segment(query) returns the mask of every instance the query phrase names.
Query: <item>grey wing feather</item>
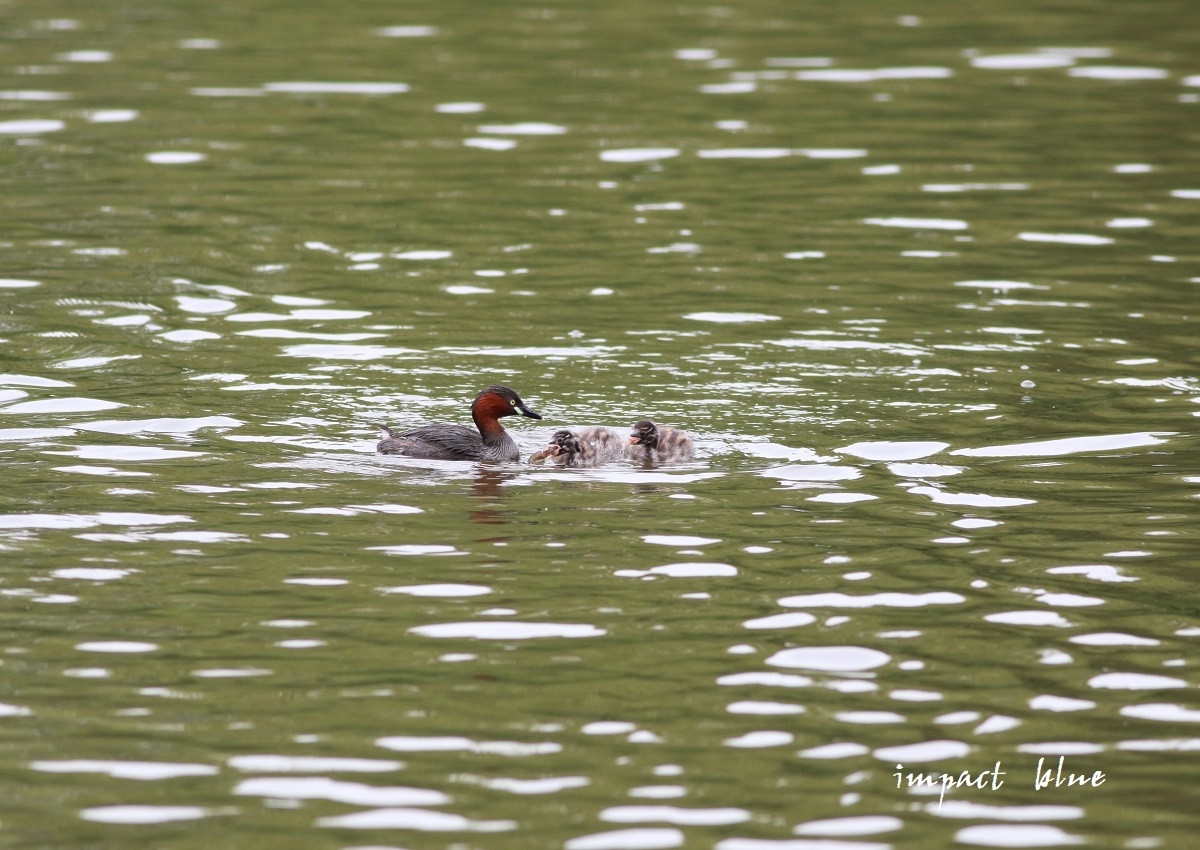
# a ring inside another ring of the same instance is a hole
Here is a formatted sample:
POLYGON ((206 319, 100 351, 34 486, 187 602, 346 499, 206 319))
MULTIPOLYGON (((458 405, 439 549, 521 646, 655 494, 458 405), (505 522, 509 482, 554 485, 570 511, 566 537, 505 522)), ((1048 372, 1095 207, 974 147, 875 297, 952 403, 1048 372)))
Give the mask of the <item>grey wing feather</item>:
POLYGON ((430 459, 459 459, 482 456, 484 447, 480 435, 475 431, 459 425, 436 425, 420 427, 399 433, 393 432, 377 445, 378 453, 430 459))

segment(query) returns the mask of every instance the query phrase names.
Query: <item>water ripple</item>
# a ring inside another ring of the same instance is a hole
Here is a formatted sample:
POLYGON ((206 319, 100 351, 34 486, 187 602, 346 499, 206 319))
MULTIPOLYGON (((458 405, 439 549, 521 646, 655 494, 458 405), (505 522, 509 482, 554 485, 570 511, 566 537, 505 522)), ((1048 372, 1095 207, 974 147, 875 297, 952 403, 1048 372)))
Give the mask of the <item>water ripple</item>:
POLYGON ((260 777, 241 781, 231 790, 234 795, 260 796, 278 799, 310 800, 317 799, 367 806, 418 806, 441 805, 451 802, 451 798, 443 792, 428 789, 399 786, 376 786, 330 779, 323 777, 260 777))
POLYGON ((468 638, 484 640, 522 640, 552 638, 583 638, 604 636, 607 630, 588 624, 538 623, 511 621, 470 621, 462 622, 434 624, 409 628, 409 632, 427 637, 440 638, 468 638))

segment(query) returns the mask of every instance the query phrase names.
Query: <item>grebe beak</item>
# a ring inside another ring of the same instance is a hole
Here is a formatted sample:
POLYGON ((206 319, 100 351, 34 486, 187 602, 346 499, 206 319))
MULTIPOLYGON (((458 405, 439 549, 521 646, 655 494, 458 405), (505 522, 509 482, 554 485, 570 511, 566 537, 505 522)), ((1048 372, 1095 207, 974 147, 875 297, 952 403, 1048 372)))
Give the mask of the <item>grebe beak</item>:
POLYGON ((514 403, 522 415, 537 420, 541 420, 543 416, 527 406, 520 399, 516 399, 514 403))
POLYGON ((635 435, 630 435, 627 440, 625 444, 626 446, 636 445, 640 443, 640 438, 635 435))

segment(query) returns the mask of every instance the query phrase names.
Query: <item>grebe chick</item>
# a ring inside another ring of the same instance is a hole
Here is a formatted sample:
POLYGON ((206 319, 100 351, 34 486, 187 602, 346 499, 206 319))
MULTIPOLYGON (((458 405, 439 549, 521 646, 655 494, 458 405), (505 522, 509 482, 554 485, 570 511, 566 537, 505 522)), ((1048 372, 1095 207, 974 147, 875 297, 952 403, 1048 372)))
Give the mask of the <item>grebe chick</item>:
POLYGON ((696 455, 693 440, 685 433, 670 426, 658 426, 650 420, 644 419, 634 423, 632 432, 626 442, 625 457, 637 461, 653 463, 667 463, 692 461, 696 455))
POLYGON ((538 420, 543 417, 527 406, 515 391, 505 386, 491 385, 480 391, 471 405, 471 414, 477 430, 454 424, 441 424, 425 426, 398 433, 382 423, 377 425, 384 436, 377 446, 377 453, 429 459, 518 461, 519 455, 518 446, 499 422, 499 418, 519 414, 538 420))
POLYGON ((556 431, 549 444, 542 450, 530 456, 529 461, 534 464, 551 457, 554 465, 565 467, 590 467, 621 459, 624 449, 620 435, 615 429, 600 427, 588 427, 575 432, 568 430, 556 431))

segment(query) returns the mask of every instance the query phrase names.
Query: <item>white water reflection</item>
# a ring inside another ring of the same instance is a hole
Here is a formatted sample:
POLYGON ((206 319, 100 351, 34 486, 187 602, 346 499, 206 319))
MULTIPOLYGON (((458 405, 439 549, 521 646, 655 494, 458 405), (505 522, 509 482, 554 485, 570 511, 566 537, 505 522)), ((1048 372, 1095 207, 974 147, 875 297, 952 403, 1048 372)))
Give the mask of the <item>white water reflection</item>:
POLYGON ((315 823, 319 826, 340 829, 405 829, 424 832, 457 832, 461 831, 488 832, 508 831, 516 828, 516 822, 509 820, 476 821, 460 815, 413 808, 383 808, 343 815, 319 818, 315 823))
POLYGON ((684 835, 680 830, 673 828, 632 828, 591 834, 569 839, 564 843, 564 850, 666 850, 682 846, 684 841, 684 835))
POLYGON ((1122 716, 1172 723, 1195 723, 1200 722, 1200 710, 1190 709, 1178 704, 1164 703, 1150 703, 1131 706, 1124 706, 1119 710, 1122 716))
POLYGON ((190 675, 204 679, 248 678, 273 675, 273 671, 261 668, 245 667, 237 668, 215 668, 192 670, 190 675))
POLYGON ((154 164, 189 164, 203 161, 207 158, 205 154, 199 152, 179 151, 162 151, 146 154, 144 158, 148 162, 154 164))
POLYGON ((803 482, 826 483, 830 482, 854 480, 862 477, 862 471, 853 467, 843 467, 826 464, 794 464, 760 471, 757 474, 763 477, 774 478, 782 482, 803 482))
POLYGON ((846 646, 822 646, 818 647, 798 647, 782 650, 767 658, 765 663, 774 666, 795 669, 803 669, 830 672, 860 672, 870 670, 888 663, 892 658, 885 653, 868 647, 846 646))
MULTIPOLYGON (((942 478, 948 475, 958 475, 965 471, 964 467, 958 466, 950 466, 945 463, 888 463, 887 470, 898 478, 942 478)), ((955 521, 949 525, 959 525, 955 521)))
POLYGON ((225 321, 247 323, 297 320, 310 321, 327 321, 360 319, 371 315, 369 311, 355 310, 341 310, 322 308, 296 308, 287 314, 258 312, 252 312, 223 315, 225 321))
POLYGON ((249 543, 249 538, 234 532, 202 531, 153 532, 133 531, 122 533, 87 533, 75 535, 78 539, 100 542, 116 542, 135 543, 151 541, 166 542, 213 543, 249 543))
POLYGON ((878 748, 871 753, 875 758, 885 762, 920 763, 965 757, 970 753, 971 747, 964 742, 945 739, 878 748))
POLYGON ((240 420, 230 417, 220 415, 194 418, 165 418, 136 420, 103 420, 90 422, 76 423, 72 427, 82 430, 116 434, 154 433, 189 433, 205 428, 232 428, 246 424, 240 420))
POLYGON ((737 568, 729 564, 708 562, 683 562, 657 566, 647 570, 624 569, 614 571, 613 576, 638 578, 648 576, 661 576, 677 578, 729 577, 738 575, 737 568))
POLYGON ((32 102, 69 100, 72 96, 67 93, 41 90, 14 90, 0 91, 0 100, 9 101, 28 101, 32 102))
POLYGON ((972 191, 1020 191, 1029 189, 1030 185, 1026 183, 941 183, 939 184, 925 184, 921 187, 922 191, 940 193, 952 193, 972 191))
POLYGON ((708 84, 700 86, 699 91, 706 94, 737 94, 750 93, 757 90, 757 86, 755 82, 751 81, 730 81, 732 82, 708 84))
POLYGON ((188 343, 221 338, 220 334, 193 329, 189 330, 185 329, 183 330, 169 331, 159 334, 159 338, 174 342, 188 343))
POLYGON ((85 445, 70 450, 48 451, 45 454, 66 455, 75 456, 85 460, 128 461, 156 461, 205 456, 207 452, 165 449, 148 446, 85 445))
POLYGON ((514 135, 557 135, 567 133, 567 128, 560 125, 544 122, 521 122, 513 124, 504 124, 482 125, 476 128, 478 132, 489 134, 514 135))
POLYGON ((937 441, 915 442, 872 441, 874 442, 859 442, 837 449, 841 453, 848 454, 868 460, 885 461, 906 461, 924 458, 948 448, 950 444, 937 441))
MULTIPOLYGON (((464 147, 496 151, 505 151, 514 149, 517 145, 516 140, 485 137, 463 139, 464 147)), ((451 294, 463 294, 454 290, 464 289, 469 287, 445 287, 451 294)), ((489 292, 492 290, 477 290, 483 292, 489 292)))
POLYGON ((1096 707, 1097 703, 1093 701, 1042 694, 1029 700, 1030 709, 1057 712, 1064 712, 1090 710, 1096 707))
POLYGON ((997 292, 1006 292, 1018 290, 1047 290, 1051 287, 1019 281, 999 280, 967 280, 956 282, 953 286, 984 290, 985 289, 997 292))
POLYGON ((821 494, 807 498, 806 501, 829 504, 851 504, 868 501, 874 501, 880 498, 873 495, 860 493, 838 492, 830 492, 821 494))
POLYGON ((868 753, 869 749, 861 744, 850 742, 837 742, 809 748, 800 751, 796 754, 802 758, 819 759, 837 759, 857 757, 868 753))
POLYGON ((467 114, 480 112, 484 111, 485 107, 484 103, 463 101, 461 102, 450 102, 437 104, 435 107, 436 112, 448 114, 467 114))
POLYGON ((674 799, 687 796, 687 789, 678 785, 653 785, 649 786, 639 786, 629 789, 628 793, 630 797, 649 799, 674 799))
POLYGON ((684 315, 683 318, 698 321, 718 323, 752 323, 776 321, 781 317, 773 315, 758 313, 732 312, 698 312, 684 315))
POLYGON ((616 823, 660 822, 688 826, 718 826, 746 822, 751 818, 750 812, 743 809, 731 807, 715 808, 685 808, 674 806, 625 805, 611 807, 601 810, 598 816, 600 820, 616 823))
POLYGON ((16 120, 0 121, 0 135, 36 135, 61 130, 66 126, 64 121, 56 119, 14 119, 16 120))
POLYGON ((792 628, 808 625, 816 621, 816 617, 810 614, 798 612, 792 612, 767 616, 746 621, 742 624, 744 628, 753 630, 783 628, 792 628))
POLYGON ((896 817, 880 815, 861 815, 848 817, 814 820, 796 825, 793 831, 795 835, 837 837, 871 835, 894 831, 903 827, 905 822, 896 817))
POLYGON ((1072 68, 1067 72, 1069 76, 1076 77, 1120 81, 1132 81, 1166 79, 1170 73, 1164 69, 1148 67, 1122 66, 1082 66, 1072 68))
POLYGON ((887 592, 868 595, 852 595, 836 592, 785 597, 777 601, 780 606, 806 608, 821 607, 856 608, 883 607, 910 608, 944 604, 959 604, 965 602, 966 598, 956 593, 943 591, 918 594, 895 592, 887 592))
POLYGON ((863 223, 880 226, 904 228, 918 230, 948 230, 953 231, 964 230, 968 228, 967 222, 954 219, 918 218, 908 217, 874 217, 865 219, 863 223))
POLYGON ((467 752, 515 757, 523 757, 558 753, 562 751, 562 745, 552 742, 478 741, 458 736, 389 736, 376 739, 375 744, 386 749, 402 752, 467 752))
POLYGON ((102 823, 136 825, 159 824, 200 819, 208 816, 213 813, 208 809, 195 806, 113 805, 80 810, 79 816, 84 820, 102 823))
POLYGON ((704 159, 746 158, 751 159, 769 159, 790 156, 793 150, 787 148, 720 148, 697 151, 697 156, 704 159))
POLYGON ((101 512, 93 515, 66 514, 8 514, 0 515, 0 529, 77 529, 94 527, 102 525, 139 526, 195 522, 192 518, 185 515, 148 514, 132 512, 101 512))
POLYGON ((1026 611, 1003 612, 986 615, 983 619, 988 622, 1011 625, 1032 626, 1045 626, 1063 628, 1069 627, 1073 624, 1057 612, 1043 611, 1026 611))
POLYGON ((729 738, 722 742, 724 746, 742 749, 756 749, 790 745, 794 742, 794 735, 790 732, 771 730, 758 730, 733 738, 729 738))
POLYGON ((1138 578, 1124 575, 1120 569, 1109 565, 1078 565, 1076 566, 1065 566, 1048 568, 1046 572, 1050 574, 1073 575, 1081 575, 1091 580, 1110 583, 1131 582, 1139 581, 1138 578))
POLYGON ((907 488, 907 492, 916 495, 928 496, 935 504, 989 508, 1011 507, 1035 504, 1036 500, 1013 497, 1001 497, 984 494, 962 493, 950 493, 936 487, 925 485, 907 488))
POLYGON ((122 403, 111 402, 99 399, 76 397, 45 399, 11 404, 0 408, 0 414, 16 414, 69 413, 90 412, 125 407, 122 403))
POLYGON ((1100 632, 1072 636, 1069 640, 1073 643, 1088 646, 1159 646, 1161 642, 1155 639, 1114 632, 1100 632))
POLYGON ((1087 681, 1087 686, 1098 689, 1123 690, 1146 690, 1169 689, 1188 687, 1188 683, 1178 678, 1154 674, 1113 672, 1098 675, 1091 678, 1087 681))
POLYGON ((814 685, 814 680, 806 676, 773 672, 760 671, 723 675, 716 680, 718 685, 728 686, 757 685, 772 687, 787 687, 791 688, 808 687, 814 685))
POLYGON ((589 778, 581 776, 544 777, 535 779, 522 779, 510 777, 484 777, 467 774, 460 774, 455 777, 457 781, 466 782, 490 789, 523 796, 553 794, 558 792, 591 785, 589 778))
POLYGON ((958 449, 949 453, 953 455, 980 457, 1042 457, 1061 456, 1080 453, 1112 451, 1163 444, 1177 432, 1160 431, 1109 435, 1073 437, 1014 444, 958 449))
POLYGON ((984 819, 1006 821, 1034 821, 1078 819, 1084 817, 1084 809, 1074 805, 1052 804, 1017 806, 993 805, 961 800, 944 800, 939 803, 929 803, 924 806, 924 812, 937 817, 960 819, 984 819))
POLYGON ((441 544, 397 544, 399 545, 366 547, 368 551, 380 551, 390 555, 409 556, 430 556, 463 555, 468 553, 456 549, 452 546, 441 544))
POLYGON ((382 95, 408 92, 409 85, 402 83, 372 82, 329 82, 288 81, 267 83, 262 86, 263 90, 269 92, 309 94, 351 94, 382 95))
POLYGON ((760 715, 764 716, 795 715, 806 713, 806 707, 790 703, 783 703, 775 701, 749 700, 741 700, 726 705, 726 711, 733 714, 760 715))
POLYGON ((1031 848, 1079 845, 1085 843, 1085 839, 1081 836, 1070 834, 1057 827, 1048 825, 996 825, 989 824, 966 827, 957 831, 954 836, 956 841, 963 844, 990 847, 1012 847, 1031 848))
POLYGON ((485 640, 523 640, 553 638, 583 638, 603 636, 608 631, 589 624, 540 623, 511 621, 469 621, 412 627, 407 631, 418 635, 435 638, 467 638, 485 640))
POLYGON ((924 79, 941 79, 953 77, 953 70, 944 67, 930 66, 928 67, 900 67, 873 69, 844 69, 834 68, 798 71, 793 74, 794 79, 804 81, 850 83, 874 82, 883 80, 924 79))
POLYGON ((615 149, 600 152, 600 159, 607 162, 630 163, 653 161, 674 157, 680 155, 680 150, 676 148, 633 148, 629 149, 615 149))
POLYGON ((428 789, 399 786, 376 786, 330 779, 323 777, 260 777, 240 781, 232 790, 234 795, 260 796, 278 799, 310 800, 319 799, 365 806, 434 806, 450 803, 451 798, 443 792, 428 789))
POLYGON ((588 482, 602 482, 624 484, 687 484, 725 477, 725 472, 673 473, 650 470, 623 469, 612 467, 608 468, 584 468, 558 472, 547 471, 534 473, 533 480, 588 482))
POLYGON ((206 776, 216 775, 220 771, 215 766, 204 764, 132 761, 116 761, 77 759, 73 760, 42 760, 30 762, 29 767, 34 770, 53 773, 100 773, 114 778, 150 781, 157 781, 179 777, 206 776))
POLYGON ((427 25, 402 25, 384 27, 374 30, 375 34, 383 37, 398 38, 409 38, 430 37, 438 34, 438 27, 427 25))
POLYGON ((801 148, 793 151, 795 154, 805 156, 812 159, 852 159, 866 157, 868 153, 867 149, 849 148, 801 148))
POLYGON ((1048 243, 1055 243, 1077 245, 1108 245, 1114 243, 1114 239, 1107 237, 1090 234, 1064 233, 1021 232, 1017 237, 1021 241, 1048 243))
POLYGON ((333 772, 380 773, 397 771, 405 767, 403 762, 393 760, 316 756, 294 756, 271 754, 231 756, 227 762, 228 766, 236 770, 249 773, 316 773, 333 772))
POLYGON ((592 735, 614 735, 631 733, 637 729, 636 724, 626 721, 617 721, 596 721, 585 724, 579 729, 583 734, 592 735))
POLYGON ((450 598, 463 598, 488 594, 493 592, 491 588, 478 585, 445 583, 447 584, 429 584, 378 588, 379 592, 386 594, 397 594, 421 597, 450 598))
POLYGON ((83 567, 64 568, 53 571, 51 575, 58 579, 92 581, 109 581, 123 578, 138 571, 132 569, 83 567))
POLYGON ((661 535, 651 534, 642 537, 643 541, 650 544, 679 547, 700 546, 721 542, 720 539, 686 535, 661 535))
POLYGON ((970 59, 970 64, 977 68, 993 70, 1032 70, 1068 67, 1075 63, 1075 58, 1069 55, 1052 53, 1027 53, 1023 54, 1003 54, 988 56, 975 56, 970 59))
POLYGON ((130 654, 152 652, 158 650, 159 646, 153 643, 140 641, 89 641, 75 645, 76 650, 87 652, 130 654))

